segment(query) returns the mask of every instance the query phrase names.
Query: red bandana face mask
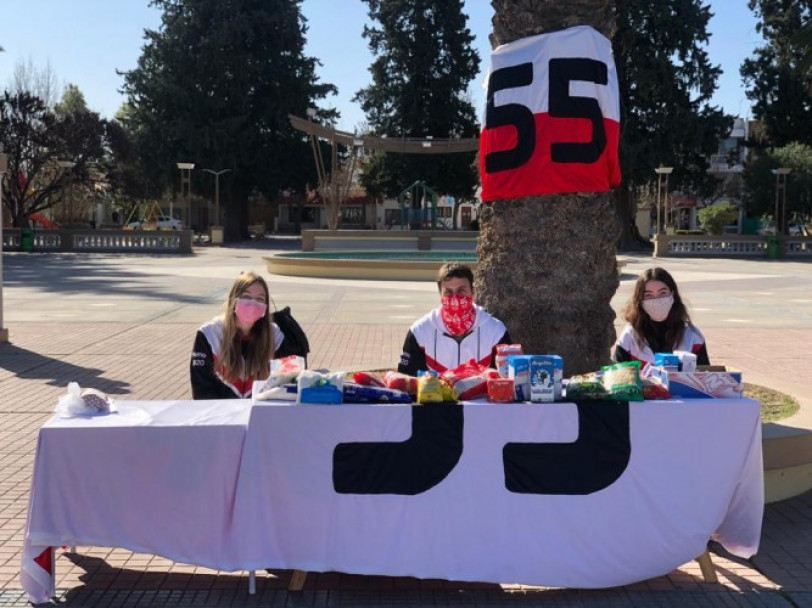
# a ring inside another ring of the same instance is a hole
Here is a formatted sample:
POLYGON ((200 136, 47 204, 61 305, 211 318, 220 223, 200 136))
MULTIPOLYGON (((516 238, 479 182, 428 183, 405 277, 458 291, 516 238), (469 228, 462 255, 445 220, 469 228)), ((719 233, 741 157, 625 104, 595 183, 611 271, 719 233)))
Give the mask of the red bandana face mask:
POLYGON ((459 294, 448 295, 442 297, 440 310, 442 320, 448 331, 448 333, 455 336, 464 334, 470 330, 474 323, 476 314, 473 304, 473 300, 470 296, 459 294))

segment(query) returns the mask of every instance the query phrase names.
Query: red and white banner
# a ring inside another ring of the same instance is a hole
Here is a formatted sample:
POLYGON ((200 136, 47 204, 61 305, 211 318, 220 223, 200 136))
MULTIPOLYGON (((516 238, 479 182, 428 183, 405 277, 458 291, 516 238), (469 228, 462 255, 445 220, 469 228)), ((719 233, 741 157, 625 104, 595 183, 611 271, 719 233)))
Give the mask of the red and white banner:
POLYGON ((589 26, 578 26, 557 32, 524 38, 499 47, 491 54, 491 64, 486 79, 487 101, 480 138, 479 151, 482 200, 486 201, 561 192, 602 192, 620 184, 620 169, 618 159, 619 122, 619 99, 617 75, 610 40, 589 26))

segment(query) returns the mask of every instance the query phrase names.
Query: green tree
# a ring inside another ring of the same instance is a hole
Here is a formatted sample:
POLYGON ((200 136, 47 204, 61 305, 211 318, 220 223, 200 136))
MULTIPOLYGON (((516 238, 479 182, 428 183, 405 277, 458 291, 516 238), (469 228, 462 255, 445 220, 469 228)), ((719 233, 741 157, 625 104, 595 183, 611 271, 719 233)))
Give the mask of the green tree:
MULTIPOLYGON (((134 134, 149 174, 166 186, 177 181, 176 161, 195 162, 200 168, 231 169, 228 180, 221 180, 221 204, 225 209, 225 237, 230 240, 247 237, 247 206, 249 193, 256 187, 271 199, 282 189, 303 190, 306 183, 315 183, 312 157, 305 138, 291 129, 288 114, 303 116, 314 103, 336 89, 331 85, 319 84, 315 72, 317 61, 304 55, 306 22, 300 11, 301 0, 151 0, 163 12, 161 29, 145 31, 146 42, 136 68, 124 74, 124 88, 131 110, 125 126, 134 134)), ((212 177, 196 171, 195 191, 213 191, 212 177)))
POLYGON ((764 46, 755 49, 753 56, 744 61, 740 71, 746 87, 746 95, 753 103, 754 117, 764 123, 770 145, 779 147, 793 141, 812 144, 812 99, 809 88, 812 79, 806 69, 805 57, 809 57, 809 46, 803 43, 802 25, 812 19, 812 2, 808 0, 750 0, 748 5, 758 18, 757 30, 767 42, 764 46))
POLYGON ((725 202, 704 207, 698 211, 699 220, 706 233, 712 235, 719 235, 723 234, 725 226, 736 221, 739 216, 739 209, 729 203, 725 202))
POLYGON ((66 186, 80 187, 91 182, 91 167, 104 159, 105 122, 94 112, 73 112, 58 116, 48 110, 41 99, 27 92, 12 93, 5 91, 0 99, 0 147, 8 156, 8 179, 3 180, 3 199, 14 226, 27 226, 29 215, 52 207, 62 201, 66 186))
POLYGON ((710 62, 706 47, 709 38, 708 23, 712 13, 702 0, 617 0, 617 33, 612 37, 621 94, 621 126, 620 153, 623 182, 616 192, 616 203, 622 231, 620 246, 625 248, 632 243, 629 232, 636 210, 635 190, 654 179, 654 168, 662 165, 675 167, 668 183, 676 189, 703 195, 711 194, 715 180, 707 172, 707 157, 716 152, 719 141, 727 136, 733 123, 721 110, 709 105, 722 69, 710 62))
MULTIPOLYGON (((358 92, 355 98, 361 105, 373 134, 390 137, 474 137, 478 131, 475 111, 467 93, 468 85, 478 72, 480 59, 472 46, 473 36, 467 26, 461 0, 366 0, 373 26, 365 26, 363 33, 375 58, 371 68, 372 84, 358 92)), ((365 166, 362 183, 369 191, 394 196, 417 180, 424 181, 437 191, 464 198, 472 198, 477 181, 473 160, 474 152, 444 155, 400 154, 378 155, 365 166)))
MULTIPOLYGON (((512 337, 523 344, 526 352, 558 354, 563 357, 566 375, 594 370, 608 361, 615 334, 613 323, 615 315, 610 303, 618 285, 615 244, 617 221, 610 192, 556 194, 495 201, 483 206, 480 215, 479 261, 476 286, 477 300, 506 323, 512 337)), ((520 38, 582 24, 591 26, 611 40, 615 25, 615 6, 612 0, 572 0, 566 3, 505 0, 492 0, 495 11, 491 41, 494 46, 511 42, 520 38)))
POLYGON ((747 194, 745 202, 748 217, 775 216, 776 190, 777 180, 772 171, 780 167, 790 168, 791 172, 786 178, 786 216, 788 220, 796 216, 807 218, 812 216, 812 146, 795 142, 785 146, 762 151, 746 164, 743 176, 747 194))
POLYGON ((76 84, 68 83, 64 89, 60 100, 54 106, 53 111, 58 116, 62 116, 73 113, 89 111, 83 94, 76 84))

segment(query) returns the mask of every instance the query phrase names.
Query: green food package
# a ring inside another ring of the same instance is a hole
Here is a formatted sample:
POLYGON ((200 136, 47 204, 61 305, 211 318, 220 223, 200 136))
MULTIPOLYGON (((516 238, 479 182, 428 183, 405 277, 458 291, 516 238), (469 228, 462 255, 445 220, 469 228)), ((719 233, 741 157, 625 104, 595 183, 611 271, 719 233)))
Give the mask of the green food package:
POLYGON ((572 376, 567 382, 565 395, 567 400, 598 400, 607 398, 607 393, 602 381, 603 372, 593 372, 586 374, 572 376))
POLYGON ((602 367, 603 377, 603 385, 607 393, 607 398, 614 400, 625 401, 643 401, 642 383, 640 377, 640 361, 627 361, 602 367))

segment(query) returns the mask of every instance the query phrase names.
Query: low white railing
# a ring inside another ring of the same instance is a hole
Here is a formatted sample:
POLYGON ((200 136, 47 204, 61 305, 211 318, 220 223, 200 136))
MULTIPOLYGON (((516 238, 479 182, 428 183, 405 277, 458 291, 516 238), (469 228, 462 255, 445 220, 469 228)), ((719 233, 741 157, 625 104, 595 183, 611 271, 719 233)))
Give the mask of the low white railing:
MULTIPOLYGON (((33 251, 48 252, 96 252, 105 253, 128 252, 153 253, 192 253, 192 232, 187 230, 183 231, 131 231, 109 230, 36 230, 33 234, 33 251)), ((3 230, 3 250, 8 251, 24 251, 21 229, 7 228, 3 230)))
POLYGON ((767 237, 759 235, 721 235, 717 236, 695 235, 661 235, 654 236, 654 257, 680 256, 689 257, 763 257, 812 258, 812 237, 784 237, 779 239, 776 250, 771 250, 768 244, 767 237))

